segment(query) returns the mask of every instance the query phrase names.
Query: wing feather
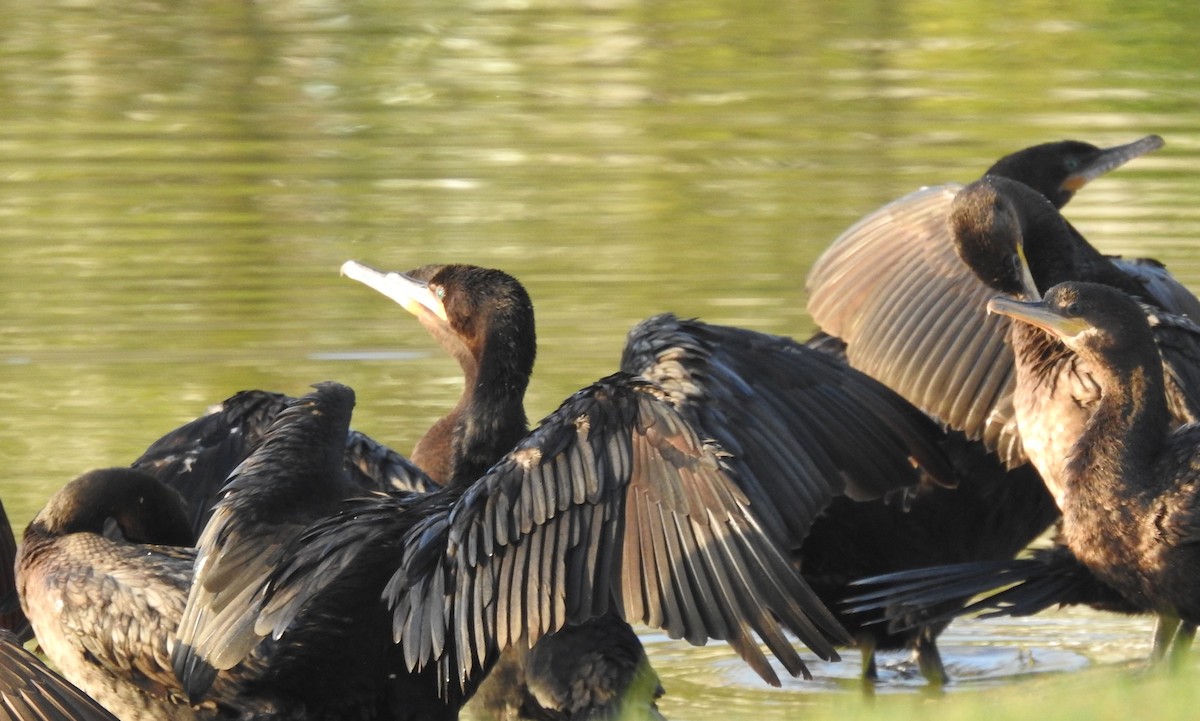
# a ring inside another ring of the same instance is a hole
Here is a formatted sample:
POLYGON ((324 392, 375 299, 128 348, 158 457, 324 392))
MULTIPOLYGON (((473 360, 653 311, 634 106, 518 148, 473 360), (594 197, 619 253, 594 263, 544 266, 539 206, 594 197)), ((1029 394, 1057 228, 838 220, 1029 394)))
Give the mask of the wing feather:
POLYGON ((922 189, 892 202, 861 220, 836 239, 811 269, 807 282, 810 315, 825 332, 844 339, 851 364, 881 381, 948 426, 984 442, 988 449, 1005 453, 1004 460, 1011 468, 1024 460, 1011 407, 1013 355, 1005 342, 1004 321, 986 314, 986 300, 995 294, 968 270, 955 253, 947 221, 951 201, 961 186, 953 184, 922 189), (975 355, 966 355, 965 347, 979 347, 975 355))
POLYGON ((409 539, 403 560, 386 593, 395 615, 394 627, 408 634, 414 625, 405 618, 437 607, 442 623, 457 633, 455 645, 438 658, 431 648, 403 639, 412 668, 437 661, 444 679, 466 680, 491 654, 517 642, 531 644, 545 634, 601 614, 614 602, 623 617, 664 627, 670 635, 699 643, 711 638, 727 638, 764 678, 778 683, 754 636, 763 639, 793 674, 807 672, 783 630, 793 631, 821 657, 835 657, 831 642, 846 643, 845 634, 795 572, 752 514, 722 448, 697 436, 689 420, 645 382, 620 373, 576 394, 454 504, 440 533, 409 539), (443 573, 455 602, 443 605, 420 578, 443 573), (572 488, 570 495, 547 496, 547 489, 572 488), (495 604, 480 601, 495 592, 495 604))

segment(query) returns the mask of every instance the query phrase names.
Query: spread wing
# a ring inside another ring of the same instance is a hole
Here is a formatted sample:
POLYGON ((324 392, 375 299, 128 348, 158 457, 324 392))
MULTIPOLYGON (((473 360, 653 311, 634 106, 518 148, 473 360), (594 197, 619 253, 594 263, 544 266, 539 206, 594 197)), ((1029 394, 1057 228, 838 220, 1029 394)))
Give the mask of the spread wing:
POLYGON ((786 553, 766 533, 734 477, 727 452, 699 435, 656 387, 625 374, 616 374, 574 395, 447 510, 424 517, 409 531, 402 562, 384 594, 394 609, 394 633, 412 669, 436 662, 443 681, 465 682, 493 653, 519 641, 528 644, 566 624, 591 618, 614 607, 623 617, 665 629, 670 636, 701 644, 708 638, 725 639, 770 683, 779 681, 753 638, 757 635, 793 675, 808 672, 783 632, 788 629, 822 658, 836 658, 832 643, 846 643, 849 638, 790 565, 786 553))
POLYGON ((352 484, 365 490, 398 490, 424 493, 436 490, 440 487, 407 458, 361 432, 351 430, 347 437, 345 464, 351 475, 352 484))
POLYGON ((15 635, 0 630, 0 718, 12 721, 118 721, 115 717, 87 695, 51 670, 34 655, 23 648, 15 635))
POLYGON ((623 370, 647 377, 663 388, 676 408, 731 455, 727 460, 756 514, 787 549, 799 548, 813 520, 824 510, 834 496, 846 495, 861 501, 919 483, 923 469, 944 485, 952 484, 953 471, 940 446, 942 431, 929 417, 882 384, 822 352, 798 344, 791 339, 663 315, 646 320, 631 331, 622 364, 623 370))
POLYGON ((206 414, 171 431, 151 444, 131 466, 149 473, 182 494, 191 515, 194 538, 199 535, 229 474, 261 440, 271 422, 291 399, 281 394, 261 391, 243 391, 210 408, 206 414))
POLYGON ((877 379, 944 424, 986 444, 1012 468, 1024 461, 1012 406, 1012 393, 1015 381, 1013 354, 1007 343, 1008 318, 986 314, 986 301, 996 295, 969 271, 955 253, 947 221, 950 204, 960 185, 946 185, 918 190, 870 214, 840 235, 815 263, 807 279, 808 311, 824 332, 844 339, 850 364, 877 379))

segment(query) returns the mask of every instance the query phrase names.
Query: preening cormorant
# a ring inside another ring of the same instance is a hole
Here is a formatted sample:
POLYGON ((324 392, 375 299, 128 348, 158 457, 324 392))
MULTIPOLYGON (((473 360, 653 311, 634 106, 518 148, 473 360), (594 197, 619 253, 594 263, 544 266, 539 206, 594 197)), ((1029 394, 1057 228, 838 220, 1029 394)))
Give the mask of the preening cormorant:
MULTIPOLYGON (((203 710, 190 707, 170 666, 171 641, 183 610, 195 555, 186 510, 178 494, 149 475, 127 467, 91 470, 57 491, 27 527, 19 551, 16 570, 21 603, 43 651, 61 673, 115 715, 124 718, 180 719, 234 717, 232 710, 210 701, 203 710)), ((216 682, 212 698, 224 698, 232 679, 224 673, 216 682)))
MULTIPOLYGON (((921 189, 868 215, 837 238, 812 267, 807 279, 808 311, 823 332, 843 340, 850 364, 887 384, 948 427, 982 441, 1012 468, 1025 461, 1011 403, 1014 379, 1012 353, 1007 341, 1007 320, 985 313, 986 302, 996 294, 958 256, 951 226, 951 205, 963 186, 952 184, 921 189)), ((1028 186, 1060 208, 1085 183, 1131 159, 1162 146, 1159 136, 1149 136, 1129 144, 1103 150, 1074 140, 1034 146, 1000 159, 982 178, 1006 178, 1028 186)), ((1200 301, 1163 274, 1160 264, 1115 259, 1111 262, 1138 277, 1145 294, 1173 313, 1200 314, 1200 301)), ((1041 272, 1037 238, 1025 238, 1025 248, 1035 279, 1041 272)), ((1071 229, 1079 244, 1087 243, 1071 229)))
MULTIPOLYGON (((823 331, 811 343, 844 351, 852 365, 880 379, 951 428, 946 441, 961 471, 957 490, 934 489, 913 499, 909 514, 886 506, 871 509, 875 519, 866 525, 890 530, 883 542, 870 535, 845 555, 858 561, 832 560, 832 567, 864 576, 940 564, 1009 559, 1048 528, 1059 513, 1037 474, 1027 465, 1012 406, 1014 374, 1006 320, 985 314, 985 303, 997 291, 982 282, 958 256, 951 218, 959 184, 919 190, 869 215, 840 236, 815 264, 808 278, 809 310, 823 331)), ((1082 185, 1132 158, 1162 146, 1161 138, 1152 136, 1107 150, 1075 140, 1034 146, 1002 158, 985 173, 983 183, 1013 181, 1050 200, 1041 200, 1050 209, 1063 206, 1082 185)), ((923 673, 935 683, 944 676, 933 639, 971 594, 939 593, 937 607, 892 609, 902 617, 890 625, 871 623, 848 606, 839 618, 868 647, 872 639, 882 648, 904 645, 914 648, 923 673)), ((1200 304, 1151 261, 1122 262, 1153 293, 1170 298, 1177 309, 1200 309, 1200 304)), ((844 508, 845 518, 831 517, 823 526, 853 540, 865 507, 844 508)), ((824 592, 830 605, 847 592, 845 575, 824 592)), ((1018 269, 1005 257, 998 271, 1008 274, 1018 269)), ((1064 220, 1062 224, 1083 247, 1087 244, 1064 220)))

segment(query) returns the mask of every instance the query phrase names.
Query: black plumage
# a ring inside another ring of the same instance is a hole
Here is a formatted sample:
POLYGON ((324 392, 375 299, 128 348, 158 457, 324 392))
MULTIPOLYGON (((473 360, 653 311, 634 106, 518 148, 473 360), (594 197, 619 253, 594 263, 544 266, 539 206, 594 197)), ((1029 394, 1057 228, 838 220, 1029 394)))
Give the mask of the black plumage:
MULTIPOLYGON (((790 567, 788 551, 801 542, 807 522, 833 495, 847 491, 866 497, 916 479, 913 456, 940 475, 944 470, 931 422, 877 383, 788 340, 660 316, 638 328, 628 344, 625 370, 576 393, 527 436, 520 404, 533 360, 532 307, 514 279, 502 273, 463 266, 428 266, 409 275, 377 273, 356 264, 348 270, 416 312, 461 363, 469 382, 446 427, 454 443, 449 485, 443 491, 418 495, 392 493, 351 500, 294 536, 286 555, 267 574, 235 545, 202 545, 202 554, 230 557, 244 569, 213 579, 197 574, 201 606, 193 635, 185 629, 177 667, 190 679, 203 678, 203 669, 226 644, 220 628, 246 628, 285 643, 305 617, 347 613, 358 604, 375 605, 379 589, 351 599, 345 578, 381 582, 404 667, 435 672, 441 681, 408 700, 414 708, 443 703, 451 713, 506 646, 534 643, 551 632, 614 610, 692 641, 726 637, 764 679, 776 680, 753 636, 761 638, 791 673, 807 672, 781 629, 788 628, 821 656, 834 657, 833 644, 850 641, 790 567), (766 490, 803 499, 799 518, 783 515, 766 490), (898 453, 886 463, 870 456, 880 442, 898 453), (217 608, 203 602, 219 593, 240 601, 217 608), (859 469, 879 470, 888 463, 885 487, 859 469), (840 411, 850 425, 820 427, 840 411), (745 360, 770 351, 774 367, 745 360), (627 372, 633 367, 656 377, 653 382, 627 372), (236 620, 208 624, 229 612, 236 620), (770 454, 741 451, 771 446, 770 454)), ((205 534, 218 541, 251 530, 274 538, 274 527, 251 526, 253 496, 231 488, 205 534)), ((255 454, 272 453, 267 442, 255 454)))

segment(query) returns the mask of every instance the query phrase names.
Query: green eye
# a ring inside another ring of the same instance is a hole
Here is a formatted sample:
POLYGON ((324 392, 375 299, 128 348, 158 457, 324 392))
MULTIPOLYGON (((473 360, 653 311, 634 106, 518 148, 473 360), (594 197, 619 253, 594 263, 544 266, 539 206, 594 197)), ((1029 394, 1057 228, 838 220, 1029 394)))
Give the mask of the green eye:
POLYGON ((434 294, 439 300, 443 300, 445 296, 445 290, 444 286, 439 285, 434 287, 434 294))

